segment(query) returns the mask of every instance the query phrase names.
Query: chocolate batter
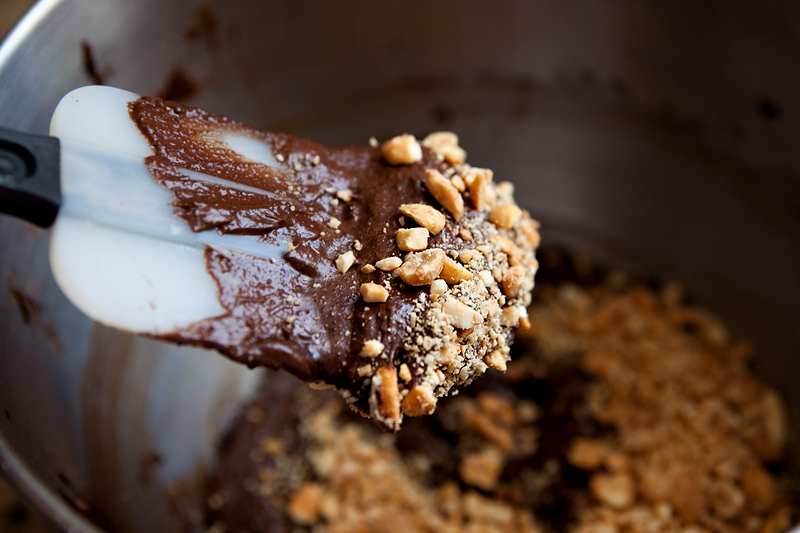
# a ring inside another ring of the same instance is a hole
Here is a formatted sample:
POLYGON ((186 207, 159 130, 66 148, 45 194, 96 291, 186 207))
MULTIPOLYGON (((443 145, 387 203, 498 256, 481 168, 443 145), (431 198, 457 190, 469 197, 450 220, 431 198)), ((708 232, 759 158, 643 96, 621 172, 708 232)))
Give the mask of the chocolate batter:
MULTIPOLYGON (((394 238, 402 223, 409 227, 413 221, 399 217, 398 207, 405 203, 441 207, 424 185, 428 168, 455 175, 456 167, 426 147, 419 162, 392 166, 382 159, 379 147, 330 148, 288 135, 261 132, 224 117, 155 98, 143 97, 129 105, 130 115, 155 152, 145 163, 156 181, 174 194, 175 213, 195 231, 215 230, 223 234, 253 235, 287 250, 281 260, 267 260, 220 248, 206 248, 207 269, 219 286, 219 299, 227 313, 164 336, 171 341, 211 347, 250 367, 265 366, 284 369, 304 380, 339 389, 354 409, 377 418, 386 429, 398 430, 400 418, 380 412, 387 393, 373 377, 380 368, 396 371, 405 363, 411 378, 398 384, 400 398, 404 398, 414 386, 430 382, 437 366, 423 358, 442 346, 442 331, 422 323, 432 304, 428 286, 412 287, 391 274, 370 266, 387 257, 403 257, 394 238), (222 141, 222 134, 242 135, 268 143, 282 168, 274 168, 245 159, 222 141), (383 303, 366 303, 359 292, 360 285, 370 282, 386 287, 391 295, 383 303), (231 186, 199 182, 187 176, 183 168, 230 181, 231 186), (384 347, 378 358, 369 360, 361 353, 367 341, 377 341, 384 347), (337 269, 336 258, 350 251, 356 255, 355 264, 344 273, 337 269), (413 344, 415 333, 435 338, 424 353, 413 344)), ((500 233, 521 245, 529 287, 526 294, 505 298, 496 286, 489 293, 500 306, 525 308, 536 267, 532 248, 519 228, 500 231, 488 220, 489 212, 468 207, 459 223, 448 212, 445 229, 429 238, 428 249, 440 249, 454 256, 460 251, 488 245, 492 250, 480 255, 473 269, 508 269, 515 256, 497 251, 492 237, 500 233), (466 227, 473 228, 468 242, 464 239, 466 227)), ((431 385, 438 397, 487 369, 482 360, 492 349, 506 347, 519 320, 502 328, 489 310, 485 328, 495 327, 494 340, 483 339, 480 351, 464 352, 461 362, 439 374, 447 378, 431 385)), ((458 331, 463 343, 474 342, 469 331, 458 331)), ((447 290, 464 299, 456 285, 447 290)), ((457 169, 464 173, 471 168, 464 164, 457 169)))

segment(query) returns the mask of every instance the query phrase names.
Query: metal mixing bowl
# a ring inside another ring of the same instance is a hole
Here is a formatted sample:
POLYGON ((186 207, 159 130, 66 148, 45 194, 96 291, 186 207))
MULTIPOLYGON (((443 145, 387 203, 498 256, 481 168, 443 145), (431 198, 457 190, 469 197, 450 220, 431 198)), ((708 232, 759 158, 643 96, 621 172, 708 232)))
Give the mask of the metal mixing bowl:
MULTIPOLYGON (((439 129, 457 130, 473 164, 493 168, 499 178, 516 181, 518 200, 543 222, 543 239, 592 254, 606 262, 681 282, 726 319, 738 336, 753 340, 761 353, 755 370, 784 394, 790 406, 791 450, 797 455, 800 397, 800 222, 800 3, 776 0, 767 2, 674 0, 480 1, 274 1, 42 0, 0 47, 0 125, 45 134, 51 112, 63 93, 96 80, 145 94, 160 94, 171 84, 189 102, 261 127, 307 136, 329 144, 360 143, 405 131, 420 135, 439 129)), ((5 474, 64 530, 171 531, 177 528, 164 496, 164 486, 210 465, 215 441, 236 406, 260 376, 206 352, 172 347, 108 330, 86 319, 61 295, 48 269, 48 233, 0 216, 0 457, 5 474)))

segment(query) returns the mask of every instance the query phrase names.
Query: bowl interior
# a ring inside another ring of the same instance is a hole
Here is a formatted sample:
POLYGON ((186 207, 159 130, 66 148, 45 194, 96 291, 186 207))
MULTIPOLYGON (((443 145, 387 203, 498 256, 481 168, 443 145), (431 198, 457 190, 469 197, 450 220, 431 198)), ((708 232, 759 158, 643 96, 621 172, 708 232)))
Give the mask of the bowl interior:
MULTIPOLYGON (((101 82, 142 93, 171 96, 265 129, 287 132, 331 144, 354 144, 403 132, 457 131, 473 165, 493 168, 498 179, 515 181, 518 201, 542 221, 544 241, 592 254, 601 261, 680 282, 728 321, 735 335, 753 340, 760 354, 755 370, 788 398, 792 428, 800 428, 799 332, 792 322, 800 313, 800 159, 800 74, 794 66, 800 50, 800 8, 788 1, 756 6, 740 2, 700 6, 688 1, 613 1, 601 8, 594 2, 499 2, 465 1, 378 3, 365 0, 301 5, 289 0, 272 2, 73 0, 42 0, 10 36, 0 50, 0 125, 44 134, 58 99, 74 87, 101 82)), ((0 453, 11 477, 63 528, 86 523, 76 508, 96 524, 122 531, 168 531, 177 528, 163 493, 172 481, 193 475, 210 464, 215 442, 239 402, 261 376, 208 353, 130 337, 90 322, 65 300, 48 272, 48 234, 5 216, 0 219, 0 408, 0 453)), ((794 430, 791 450, 800 452, 794 430)))

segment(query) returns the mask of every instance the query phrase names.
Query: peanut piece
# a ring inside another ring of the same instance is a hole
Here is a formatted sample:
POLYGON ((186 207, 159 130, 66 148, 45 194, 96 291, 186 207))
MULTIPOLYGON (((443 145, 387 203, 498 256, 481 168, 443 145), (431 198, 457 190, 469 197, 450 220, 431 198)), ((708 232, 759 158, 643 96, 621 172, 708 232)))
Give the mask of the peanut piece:
POLYGON ((514 306, 510 306, 503 308, 500 320, 502 326, 509 327, 513 327, 518 325, 522 315, 518 307, 514 306))
POLYGON ((676 475, 672 482, 670 493, 672 505, 685 522, 694 522, 705 516, 708 506, 706 498, 695 476, 688 471, 683 471, 676 475))
POLYGON ((403 262, 401 258, 397 257, 388 257, 376 262, 375 265, 378 268, 384 271, 391 271, 401 266, 403 262))
POLYGON ((490 367, 498 371, 503 372, 507 371, 507 356, 499 350, 495 350, 488 354, 484 358, 484 362, 490 367))
POLYGON ((413 219, 418 224, 434 235, 438 234, 444 227, 446 222, 446 218, 443 213, 431 206, 420 204, 402 204, 399 209, 401 213, 413 219))
POLYGON ((437 400, 430 386, 426 385, 415 385, 408 393, 401 403, 401 407, 404 414, 413 417, 431 414, 436 409, 437 400))
POLYGON ((351 251, 349 251, 339 255, 335 263, 338 270, 342 273, 347 272, 350 267, 354 264, 355 260, 355 254, 351 251))
POLYGON ((416 253, 411 253, 407 255, 403 264, 396 272, 399 277, 406 283, 413 286, 417 286, 428 285, 434 281, 442 271, 446 257, 445 253, 440 249, 431 249, 416 253))
POLYGON ((435 132, 430 134, 423 140, 422 144, 437 154, 441 155, 446 161, 452 164, 462 164, 466 159, 466 153, 459 145, 459 141, 457 135, 451 132, 435 132))
POLYGON ((456 221, 460 220, 464 212, 464 205, 462 196, 454 186, 438 171, 434 169, 427 169, 425 184, 429 191, 440 204, 452 214, 456 221))
POLYGON ((412 380, 412 375, 408 366, 405 362, 399 366, 398 375, 403 381, 408 382, 412 380))
POLYGON ((497 234, 492 238, 492 242, 497 246, 500 251, 509 255, 513 255, 517 254, 519 250, 516 244, 511 240, 503 235, 497 234))
POLYGON ((442 308, 443 312, 449 317, 451 325, 458 329, 469 329, 483 322, 483 319, 479 313, 466 304, 454 298, 450 297, 445 300, 442 308))
POLYGON ((513 204, 508 204, 496 207, 489 213, 489 221, 496 225, 499 228, 508 230, 516 224, 520 219, 522 215, 522 212, 520 208, 513 204))
POLYGON ((380 152, 384 160, 393 165, 407 165, 415 163, 422 159, 422 151, 420 145, 413 135, 407 134, 394 137, 386 141, 381 145, 380 152))
POLYGON ((526 211, 524 211, 520 226, 521 233, 530 248, 537 248, 541 240, 538 230, 539 226, 538 222, 530 218, 526 211))
POLYGON ((480 252, 472 249, 467 249, 459 251, 459 261, 465 264, 469 263, 472 259, 476 257, 480 252))
POLYGON ((771 476, 764 468, 756 465, 751 465, 743 474, 740 482, 742 490, 746 496, 747 504, 754 511, 761 513, 771 510, 774 506, 777 499, 777 495, 775 486, 771 476))
POLYGON ((734 484, 720 481, 716 481, 708 491, 711 506, 716 514, 724 519, 730 519, 734 518, 740 514, 744 507, 745 501, 745 494, 734 484))
POLYGON ((602 464, 608 451, 605 444, 596 440, 584 438, 576 438, 572 443, 567 455, 567 459, 569 463, 577 468, 588 471, 597 470, 602 464))
POLYGON ((435 279, 430 285, 430 293, 441 296, 447 291, 447 283, 442 279, 435 279))
POLYGON ((440 276, 447 284, 454 285, 466 280, 472 279, 473 275, 472 273, 461 265, 449 258, 446 258, 440 276))
POLYGON ((360 288, 360 292, 365 302, 370 303, 383 303, 388 299, 389 291, 384 286, 370 282, 368 283, 363 283, 360 288))
POLYGON ((352 192, 350 190, 344 189, 336 192, 336 197, 340 200, 346 202, 348 202, 352 200, 353 196, 352 192))
POLYGON ((419 251, 427 249, 429 232, 424 228, 412 228, 408 229, 398 229, 396 235, 396 242, 401 251, 419 251))
POLYGON ((596 474, 590 479, 589 484, 590 490, 593 496, 600 501, 616 509, 625 509, 629 507, 635 502, 636 491, 633 479, 630 475, 626 473, 620 474, 596 474))
POLYGON ((466 188, 466 185, 462 177, 458 175, 455 175, 451 177, 451 184, 460 192, 465 192, 466 188))
POLYGON ((384 345, 380 342, 373 339, 365 342, 360 353, 361 356, 371 358, 378 356, 384 349, 384 345))
POLYGON ((502 281, 502 289, 504 294, 509 298, 518 298, 525 284, 525 272, 523 268, 518 266, 509 268, 502 281))
POLYGON ((318 521, 323 496, 322 487, 317 483, 305 483, 300 489, 291 499, 287 507, 288 514, 293 522, 299 525, 312 525, 318 521))
POLYGON ((394 431, 399 430, 401 418, 400 411, 400 404, 397 373, 393 367, 382 367, 372 376, 370 399, 369 398, 371 416, 375 419, 383 423, 390 429, 394 431))
POLYGON ((464 178, 470 193, 470 197, 475 208, 479 211, 486 211, 494 205, 496 197, 492 184, 493 171, 486 169, 479 169, 473 168, 469 174, 464 178))
POLYGON ((463 458, 459 466, 459 473, 462 480, 466 483, 484 490, 493 490, 497 485, 502 469, 504 461, 502 453, 492 447, 488 447, 480 452, 467 455, 463 458))

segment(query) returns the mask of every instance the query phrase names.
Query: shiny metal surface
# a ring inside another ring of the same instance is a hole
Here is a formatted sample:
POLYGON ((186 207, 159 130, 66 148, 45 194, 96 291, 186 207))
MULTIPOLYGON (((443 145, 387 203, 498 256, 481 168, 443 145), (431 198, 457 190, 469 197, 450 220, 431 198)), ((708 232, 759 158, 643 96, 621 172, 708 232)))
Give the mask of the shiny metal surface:
MULTIPOLYGON (((420 135, 435 129, 457 130, 473 164, 494 168, 498 178, 516 181, 518 199, 542 221, 544 241, 564 243, 618 265, 680 281, 727 320, 738 336, 753 339, 759 349, 758 373, 778 387, 789 400, 793 451, 799 454, 800 402, 800 331, 794 324, 800 315, 800 189, 800 6, 793 2, 589 1, 458 1, 389 3, 364 0, 313 3, 125 0, 43 0, 0 48, 0 125, 43 133, 60 96, 91 81, 83 65, 82 42, 89 43, 97 70, 109 84, 145 94, 159 93, 177 67, 194 80, 198 90, 187 101, 260 127, 309 136, 326 143, 361 143, 405 130, 420 135)), ((162 485, 204 463, 232 405, 249 390, 254 374, 212 356, 134 339, 96 326, 76 311, 57 290, 47 264, 48 235, 9 218, 0 218, 0 452, 5 471, 63 528, 91 529, 66 503, 91 504, 96 522, 123 531, 167 531, 175 526, 161 497, 162 485)))

